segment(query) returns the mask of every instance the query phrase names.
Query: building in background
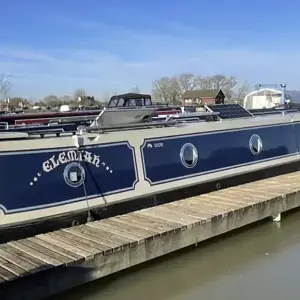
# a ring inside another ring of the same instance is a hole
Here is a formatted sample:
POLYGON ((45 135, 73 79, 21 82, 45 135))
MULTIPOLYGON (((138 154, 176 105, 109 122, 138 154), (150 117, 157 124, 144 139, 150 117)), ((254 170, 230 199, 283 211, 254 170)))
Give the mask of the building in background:
POLYGON ((222 90, 189 90, 185 92, 184 92, 181 97, 182 105, 185 106, 201 106, 207 104, 220 104, 224 103, 225 99, 225 95, 222 90))
MULTIPOLYGON (((281 98, 282 92, 281 90, 277 88, 272 88, 266 87, 264 88, 258 88, 257 90, 253 91, 250 93, 244 98, 243 105, 246 109, 253 109, 272 108, 280 105, 281 103, 281 98)), ((286 90, 285 93, 285 102, 296 103, 300 103, 300 91, 294 90, 286 90)))
POLYGON ((281 97, 281 91, 277 89, 269 88, 262 88, 252 92, 245 96, 244 100, 243 105, 246 109, 252 109, 271 108, 280 105, 281 97))

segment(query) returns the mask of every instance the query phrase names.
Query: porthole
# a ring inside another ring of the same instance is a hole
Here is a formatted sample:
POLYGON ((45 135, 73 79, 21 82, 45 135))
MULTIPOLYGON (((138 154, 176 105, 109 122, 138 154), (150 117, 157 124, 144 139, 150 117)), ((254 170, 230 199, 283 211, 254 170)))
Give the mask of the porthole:
POLYGON ((180 154, 181 161, 184 166, 188 168, 192 168, 197 164, 198 158, 198 152, 196 148, 193 144, 189 143, 185 144, 184 144, 181 149, 180 154))
POLYGON ((79 187, 84 182, 85 178, 85 171, 83 167, 78 163, 76 162, 72 162, 74 163, 71 163, 66 166, 64 171, 63 174, 65 181, 69 186, 74 187, 79 187))
POLYGON ((263 144, 261 139, 257 134, 253 134, 250 138, 249 143, 250 151, 251 151, 253 155, 257 155, 261 153, 263 148, 263 144))

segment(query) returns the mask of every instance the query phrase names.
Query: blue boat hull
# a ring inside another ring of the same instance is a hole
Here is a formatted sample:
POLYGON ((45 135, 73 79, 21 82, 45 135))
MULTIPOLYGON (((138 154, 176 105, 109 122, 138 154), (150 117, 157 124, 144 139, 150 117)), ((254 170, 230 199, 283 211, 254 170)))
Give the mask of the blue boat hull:
POLYGON ((225 130, 200 132, 191 134, 165 135, 161 137, 141 138, 141 134, 135 138, 136 131, 127 133, 123 142, 95 142, 91 145, 84 146, 79 150, 70 143, 69 147, 53 148, 37 148, 29 150, 0 151, 0 163, 3 171, 0 176, 1 193, 0 206, 0 229, 2 212, 2 225, 8 226, 15 222, 28 222, 38 218, 40 213, 44 218, 50 218, 64 213, 71 214, 90 208, 95 209, 118 203, 163 193, 231 176, 253 172, 278 165, 299 160, 300 122, 287 122, 281 124, 225 130), (193 159, 185 160, 184 155, 186 149, 192 150, 193 159))
POLYGON ((82 201, 88 198, 102 197, 116 193, 133 190, 138 179, 137 175, 134 150, 127 142, 115 143, 117 144, 99 145, 86 148, 79 151, 75 148, 61 148, 49 150, 23 151, 0 153, 0 164, 3 169, 7 170, 1 181, 2 198, 1 203, 1 207, 6 214, 30 210, 65 204, 71 202, 82 201))
POLYGON ((179 136, 173 136, 156 139, 146 139, 141 149, 144 171, 144 179, 148 181, 151 185, 155 185, 180 179, 187 178, 220 171, 225 169, 238 167, 297 154, 298 152, 298 146, 297 139, 300 140, 300 124, 295 125, 291 124, 276 126, 269 126, 258 128, 253 128, 223 132, 196 134, 178 137, 179 136), (194 168, 185 168, 182 163, 179 154, 183 145, 190 143, 194 145, 198 151, 198 162, 194 168), (263 143, 263 149, 259 155, 254 155, 249 149, 249 141, 252 135, 258 135, 261 139, 263 143))

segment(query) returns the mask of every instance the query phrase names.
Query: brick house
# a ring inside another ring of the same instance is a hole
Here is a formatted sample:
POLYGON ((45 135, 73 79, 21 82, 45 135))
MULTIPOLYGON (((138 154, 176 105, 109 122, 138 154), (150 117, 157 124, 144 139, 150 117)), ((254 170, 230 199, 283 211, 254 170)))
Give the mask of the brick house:
POLYGON ((218 90, 213 89, 209 90, 189 90, 183 93, 181 97, 182 103, 182 105, 187 106, 192 106, 197 105, 197 106, 201 105, 210 104, 220 104, 224 103, 225 99, 225 95, 222 90, 218 90))

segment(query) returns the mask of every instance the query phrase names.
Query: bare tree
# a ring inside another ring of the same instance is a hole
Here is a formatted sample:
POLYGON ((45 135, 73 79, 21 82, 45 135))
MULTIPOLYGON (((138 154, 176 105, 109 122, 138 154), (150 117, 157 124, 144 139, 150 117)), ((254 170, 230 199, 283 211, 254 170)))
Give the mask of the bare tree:
POLYGON ((57 96, 53 95, 49 95, 45 97, 44 96, 43 102, 47 105, 51 106, 55 106, 60 105, 61 102, 57 96))
POLYGON ((203 77, 189 73, 184 73, 177 76, 171 77, 164 77, 157 80, 153 84, 153 90, 152 94, 154 99, 159 99, 159 101, 167 102, 176 103, 180 100, 181 96, 185 91, 190 90, 198 89, 207 90, 215 89, 216 90, 222 90, 228 100, 237 99, 241 98, 243 94, 245 94, 248 89, 246 83, 240 84, 237 79, 233 76, 229 76, 218 74, 211 76, 205 76, 203 77))
POLYGON ((6 98, 12 86, 12 82, 11 81, 6 75, 2 74, 0 74, 0 95, 4 98, 6 98))
POLYGON ((238 82, 234 76, 228 76, 217 74, 218 75, 208 76, 204 77, 199 80, 199 85, 200 89, 204 89, 206 90, 213 89, 218 90, 223 89, 221 90, 225 93, 227 100, 231 100, 233 96, 233 89, 237 86, 238 82))
POLYGON ((153 93, 153 98, 158 100, 160 102, 170 102, 174 104, 179 101, 180 101, 180 88, 176 77, 168 78, 170 77, 164 77, 157 80, 153 83, 153 88, 152 95, 153 93))
POLYGON ((201 79, 200 80, 200 76, 195 76, 194 74, 188 73, 184 73, 180 75, 176 78, 180 92, 180 97, 185 91, 189 90, 193 90, 198 87, 201 79))
POLYGON ((85 89, 81 88, 80 88, 76 89, 76 90, 74 94, 74 101, 78 101, 78 98, 81 97, 85 97, 86 95, 85 89))
POLYGON ((154 98, 158 100, 158 101, 167 102, 171 99, 169 99, 170 81, 170 78, 166 77, 162 77, 154 82, 153 85, 153 89, 152 93, 154 98))
POLYGON ((250 88, 248 83, 246 82, 248 81, 244 81, 237 86, 235 91, 234 92, 234 99, 240 103, 242 103, 242 102, 246 96, 249 92, 250 88))
POLYGON ((64 95, 64 96, 59 97, 60 102, 63 104, 71 104, 73 101, 72 97, 68 95, 64 95))

